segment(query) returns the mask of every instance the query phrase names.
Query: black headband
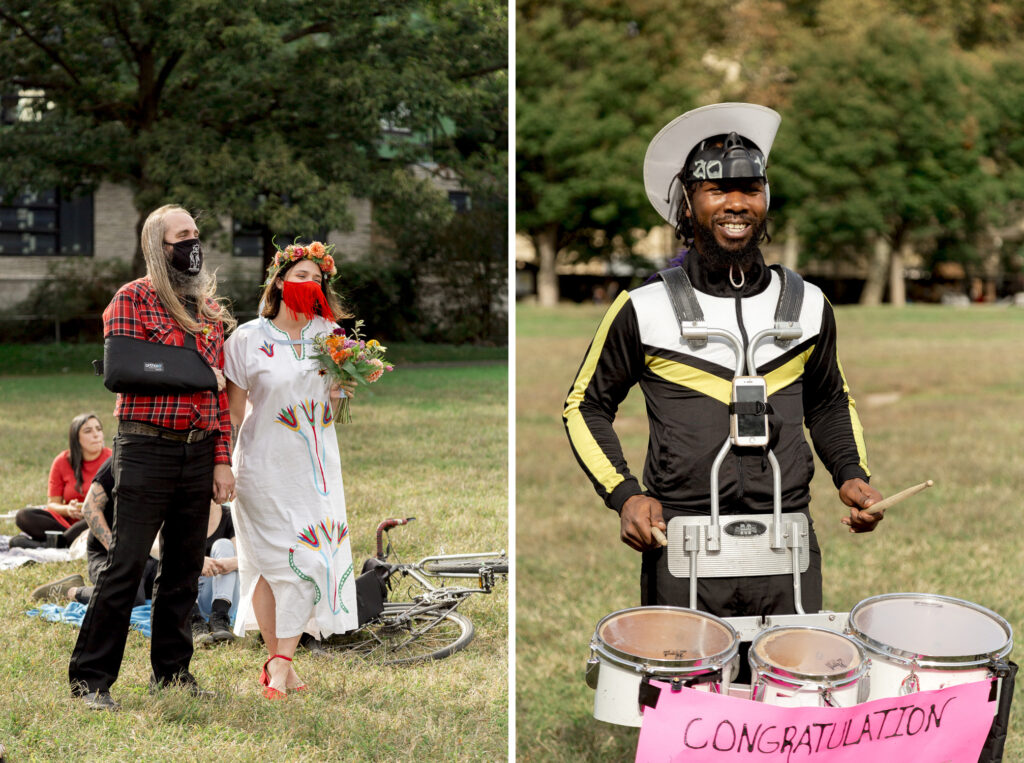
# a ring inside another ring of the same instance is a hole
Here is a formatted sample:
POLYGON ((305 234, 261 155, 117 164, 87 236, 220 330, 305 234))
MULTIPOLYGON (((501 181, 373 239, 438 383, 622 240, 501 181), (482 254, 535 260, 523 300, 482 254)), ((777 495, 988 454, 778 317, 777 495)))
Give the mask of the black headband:
POLYGON ((758 179, 767 181, 765 157, 759 149, 750 141, 734 132, 708 138, 700 142, 690 153, 684 165, 683 179, 686 183, 706 180, 729 179, 758 179))

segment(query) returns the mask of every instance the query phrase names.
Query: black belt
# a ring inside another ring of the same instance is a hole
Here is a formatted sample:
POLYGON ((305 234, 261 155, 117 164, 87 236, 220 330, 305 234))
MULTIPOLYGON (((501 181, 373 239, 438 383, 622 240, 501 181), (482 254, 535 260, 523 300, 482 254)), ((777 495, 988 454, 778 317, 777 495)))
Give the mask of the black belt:
POLYGON ((126 420, 119 422, 118 433, 122 434, 139 435, 189 443, 198 442, 214 434, 218 430, 208 429, 172 430, 136 421, 126 420))

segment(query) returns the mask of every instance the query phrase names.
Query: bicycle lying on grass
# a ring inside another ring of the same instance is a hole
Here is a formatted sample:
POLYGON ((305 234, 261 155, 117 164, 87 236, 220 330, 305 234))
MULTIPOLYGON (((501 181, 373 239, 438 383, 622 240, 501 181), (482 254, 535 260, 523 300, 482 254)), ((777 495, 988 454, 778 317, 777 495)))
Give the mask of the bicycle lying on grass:
POLYGON ((393 549, 388 531, 416 519, 412 517, 403 519, 386 519, 378 525, 376 533, 376 557, 367 565, 376 569, 393 593, 409 595, 409 601, 384 601, 382 612, 350 633, 330 637, 322 643, 327 651, 360 656, 382 664, 396 664, 444 658, 466 647, 474 637, 474 626, 466 616, 456 610, 470 595, 491 593, 497 578, 508 575, 508 560, 504 551, 428 556, 414 563, 389 562, 393 549), (446 584, 445 580, 475 580, 474 586, 446 584), (383 542, 383 534, 388 534, 386 548, 383 542))

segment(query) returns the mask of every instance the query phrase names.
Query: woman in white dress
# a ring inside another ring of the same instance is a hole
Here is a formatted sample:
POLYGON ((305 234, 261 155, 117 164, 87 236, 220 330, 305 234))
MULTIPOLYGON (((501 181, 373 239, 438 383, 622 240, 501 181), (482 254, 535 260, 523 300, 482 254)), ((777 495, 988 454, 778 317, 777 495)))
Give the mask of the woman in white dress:
POLYGON ((319 638, 357 628, 356 598, 338 443, 333 423, 342 395, 352 396, 353 386, 342 388, 321 372, 310 341, 317 335, 335 330, 334 316, 345 317, 328 283, 336 271, 332 256, 323 245, 316 241, 308 246, 290 246, 275 256, 264 288, 260 317, 239 327, 225 343, 225 371, 232 423, 238 434, 233 456, 237 498, 234 503, 241 595, 234 631, 239 635, 258 625, 269 653, 260 676, 265 698, 282 700, 288 692, 305 688, 291 661, 303 631, 319 638))

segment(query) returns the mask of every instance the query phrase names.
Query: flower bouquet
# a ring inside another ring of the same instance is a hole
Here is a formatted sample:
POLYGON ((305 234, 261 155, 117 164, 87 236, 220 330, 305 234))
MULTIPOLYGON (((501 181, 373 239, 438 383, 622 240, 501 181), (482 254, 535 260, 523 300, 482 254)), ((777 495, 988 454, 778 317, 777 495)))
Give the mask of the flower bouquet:
MULTIPOLYGON (((357 382, 363 384, 371 384, 379 380, 383 374, 394 370, 394 366, 385 359, 384 354, 388 350, 375 339, 363 340, 360 331, 365 321, 357 320, 350 337, 343 328, 338 328, 329 334, 320 334, 313 339, 314 352, 311 357, 318 361, 321 367, 319 373, 323 375, 329 374, 336 382, 357 382)), ((349 407, 350 400, 346 397, 342 399, 339 418, 342 423, 350 423, 352 419, 349 407)))

